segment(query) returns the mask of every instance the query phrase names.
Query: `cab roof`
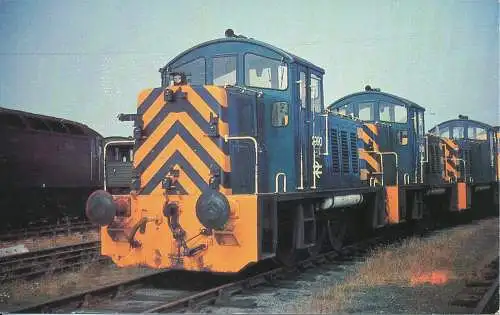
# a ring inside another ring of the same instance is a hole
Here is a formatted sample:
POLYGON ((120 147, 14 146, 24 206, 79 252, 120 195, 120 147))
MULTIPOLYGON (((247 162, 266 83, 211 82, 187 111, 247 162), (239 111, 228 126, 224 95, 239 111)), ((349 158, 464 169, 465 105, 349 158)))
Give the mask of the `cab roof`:
POLYGON ((415 108, 420 110, 425 111, 425 108, 411 101, 399 96, 394 95, 389 93, 376 90, 371 90, 358 92, 347 95, 335 101, 328 106, 328 109, 336 108, 344 105, 351 99, 357 98, 368 97, 372 96, 376 99, 386 98, 387 99, 392 99, 396 100, 410 108, 415 108))
MULTIPOLYGON (((242 43, 246 44, 259 46, 273 51, 282 57, 286 61, 289 63, 297 63, 302 64, 322 74, 326 73, 324 69, 302 58, 288 52, 282 49, 264 42, 256 40, 252 38, 248 38, 239 36, 241 37, 228 37, 207 41, 192 47, 186 50, 175 57, 167 63, 166 67, 168 68, 181 58, 191 52, 195 50, 202 49, 208 46, 213 45, 217 45, 223 43, 228 43, 233 42, 242 43)), ((243 52, 245 50, 239 50, 243 52)))
POLYGON ((436 131, 436 127, 440 129, 445 128, 450 126, 454 127, 457 126, 480 127, 490 131, 491 129, 496 128, 488 124, 466 118, 460 118, 456 119, 453 119, 442 122, 438 124, 434 127, 429 130, 430 134, 436 131))

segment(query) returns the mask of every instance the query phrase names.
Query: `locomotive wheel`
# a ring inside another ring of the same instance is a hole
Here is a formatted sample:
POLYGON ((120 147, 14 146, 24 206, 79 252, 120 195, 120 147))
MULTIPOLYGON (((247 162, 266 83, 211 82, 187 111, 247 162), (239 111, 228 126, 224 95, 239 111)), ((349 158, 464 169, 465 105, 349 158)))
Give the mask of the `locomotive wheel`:
POLYGON ((297 237, 293 223, 294 222, 287 222, 287 224, 280 225, 278 235, 278 246, 276 254, 276 260, 277 262, 286 266, 290 266, 294 265, 298 258, 298 250, 296 247, 297 237))
POLYGON ((326 224, 327 228, 326 227, 329 243, 333 250, 338 251, 342 248, 345 238, 347 230, 347 225, 345 221, 340 218, 335 218, 337 219, 332 219, 328 220, 326 224))
POLYGON ((297 209, 303 205, 295 205, 293 209, 284 209, 278 213, 278 246, 276 252, 276 256, 274 260, 280 264, 287 266, 294 266, 298 259, 307 254, 307 250, 301 249, 297 249, 298 238, 296 224, 298 224, 296 214, 297 209))
POLYGON ((307 249, 309 256, 314 257, 318 255, 327 241, 329 242, 328 237, 328 229, 327 222, 329 221, 316 221, 316 242, 314 246, 310 247, 307 249))

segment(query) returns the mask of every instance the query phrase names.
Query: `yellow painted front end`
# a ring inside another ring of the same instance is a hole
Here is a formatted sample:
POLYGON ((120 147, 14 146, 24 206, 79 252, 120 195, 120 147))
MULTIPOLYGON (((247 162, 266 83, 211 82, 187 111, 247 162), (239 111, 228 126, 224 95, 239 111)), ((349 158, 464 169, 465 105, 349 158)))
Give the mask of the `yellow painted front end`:
POLYGON ((179 247, 170 230, 166 218, 162 212, 164 205, 164 196, 159 195, 131 197, 131 204, 132 212, 125 225, 129 233, 133 226, 143 218, 149 218, 144 233, 138 231, 135 235, 135 240, 142 245, 134 249, 127 241, 113 241, 107 230, 107 226, 101 228, 101 254, 111 257, 114 263, 121 267, 142 265, 154 268, 180 269, 195 271, 204 271, 230 273, 238 272, 249 264, 258 260, 257 234, 257 195, 237 195, 227 196, 231 207, 231 215, 228 223, 223 231, 215 231, 209 236, 199 235, 203 227, 196 217, 195 208, 196 202, 199 196, 173 196, 169 201, 178 203, 180 211, 180 224, 186 233, 187 246, 192 249, 202 244, 207 245, 205 249, 190 257, 179 253, 179 247))
POLYGON ((153 268, 180 269, 184 270, 235 273, 252 263, 258 261, 258 197, 253 194, 243 194, 233 195, 230 185, 224 182, 216 187, 211 185, 213 178, 212 169, 215 164, 227 178, 231 172, 231 162, 224 136, 229 134, 227 108, 231 106, 229 93, 223 88, 214 86, 193 87, 187 86, 168 87, 178 100, 165 101, 164 89, 147 89, 138 96, 138 115, 142 120, 145 137, 141 140, 134 153, 134 167, 140 179, 140 188, 133 190, 129 197, 130 207, 130 216, 117 219, 110 225, 101 229, 102 254, 110 257, 120 267, 143 265, 153 268), (224 195, 230 205, 229 218, 222 229, 206 229, 196 215, 196 204, 200 196, 211 188, 224 195), (170 216, 165 214, 165 206, 174 204, 178 210, 176 218, 179 227, 173 228, 169 223, 170 216), (168 190, 161 184, 168 176, 179 189, 168 190), (211 134, 214 118, 218 118, 216 135, 211 134), (174 170, 176 175, 171 177, 174 170))

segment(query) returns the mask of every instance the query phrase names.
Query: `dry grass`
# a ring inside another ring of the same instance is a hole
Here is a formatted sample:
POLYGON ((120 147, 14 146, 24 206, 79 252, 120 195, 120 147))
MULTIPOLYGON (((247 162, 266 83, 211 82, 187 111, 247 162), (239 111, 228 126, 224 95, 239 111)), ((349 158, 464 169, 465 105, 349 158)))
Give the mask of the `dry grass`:
POLYGON ((44 276, 33 281, 19 280, 3 284, 0 290, 0 308, 5 307, 14 307, 51 299, 56 297, 94 288, 100 286, 126 280, 131 279, 154 272, 154 270, 139 267, 135 268, 119 268, 111 264, 104 264, 96 262, 92 262, 78 269, 78 270, 44 276))
POLYGON ((427 283, 441 285, 453 280, 466 280, 472 278, 488 263, 498 255, 499 239, 498 218, 483 221, 475 225, 455 228, 450 231, 444 231, 425 239, 413 238, 396 245, 392 245, 373 251, 369 257, 352 272, 348 274, 343 282, 324 289, 314 296, 308 305, 293 308, 300 313, 329 313, 342 311, 351 304, 354 294, 368 288, 378 288, 387 286, 406 287, 412 287, 427 283))
POLYGON ((7 247, 24 244, 30 251, 33 251, 51 248, 61 246, 71 245, 89 241, 97 241, 99 237, 99 232, 98 229, 84 232, 75 232, 69 235, 46 236, 27 238, 27 239, 12 241, 4 242, 0 242, 0 247, 7 247))

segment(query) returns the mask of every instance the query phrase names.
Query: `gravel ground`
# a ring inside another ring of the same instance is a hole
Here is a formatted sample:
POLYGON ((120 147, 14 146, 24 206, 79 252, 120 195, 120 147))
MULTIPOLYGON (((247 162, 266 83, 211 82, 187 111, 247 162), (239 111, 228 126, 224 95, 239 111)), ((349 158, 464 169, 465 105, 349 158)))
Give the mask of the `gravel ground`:
POLYGON ((139 267, 135 268, 117 268, 115 265, 92 262, 77 270, 45 276, 30 281, 20 280, 1 284, 0 289, 0 311, 4 311, 28 304, 50 300, 59 296, 75 293, 91 289, 95 287, 135 278, 143 275, 152 274, 154 270, 139 267))
POLYGON ((24 244, 28 250, 33 251, 51 248, 55 247, 62 246, 77 244, 83 242, 93 241, 97 241, 99 237, 99 233, 97 229, 89 231, 83 232, 75 232, 68 235, 45 236, 37 237, 33 237, 25 239, 12 241, 8 241, 0 242, 0 248, 7 247, 24 244))
MULTIPOLYGON (((216 307, 209 306, 196 310, 200 312, 235 313, 329 313, 335 312, 380 313, 449 313, 456 312, 465 313, 459 308, 447 305, 463 287, 464 283, 498 255, 498 217, 479 221, 470 225, 457 227, 436 233, 424 239, 415 238, 375 250, 362 261, 342 263, 312 269, 286 280, 279 280, 276 286, 260 287, 246 294, 238 295, 230 299, 230 304, 223 304, 216 307)), ((119 269, 112 265, 104 266, 90 264, 78 271, 59 274, 34 281, 20 281, 4 285, 0 289, 0 308, 5 310, 11 307, 83 290, 96 286, 132 278, 152 271, 140 268, 119 269)))
POLYGON ((466 280, 471 278, 498 255, 499 222, 498 218, 480 220, 472 224, 437 232, 423 239, 411 238, 399 244, 394 244, 373 251, 365 260, 321 269, 312 269, 291 280, 278 282, 277 287, 258 287, 255 292, 233 297, 230 304, 222 307, 205 307, 196 311, 205 312, 230 313, 336 313, 340 312, 373 313, 464 313, 464 309, 447 305, 463 287, 466 280))

